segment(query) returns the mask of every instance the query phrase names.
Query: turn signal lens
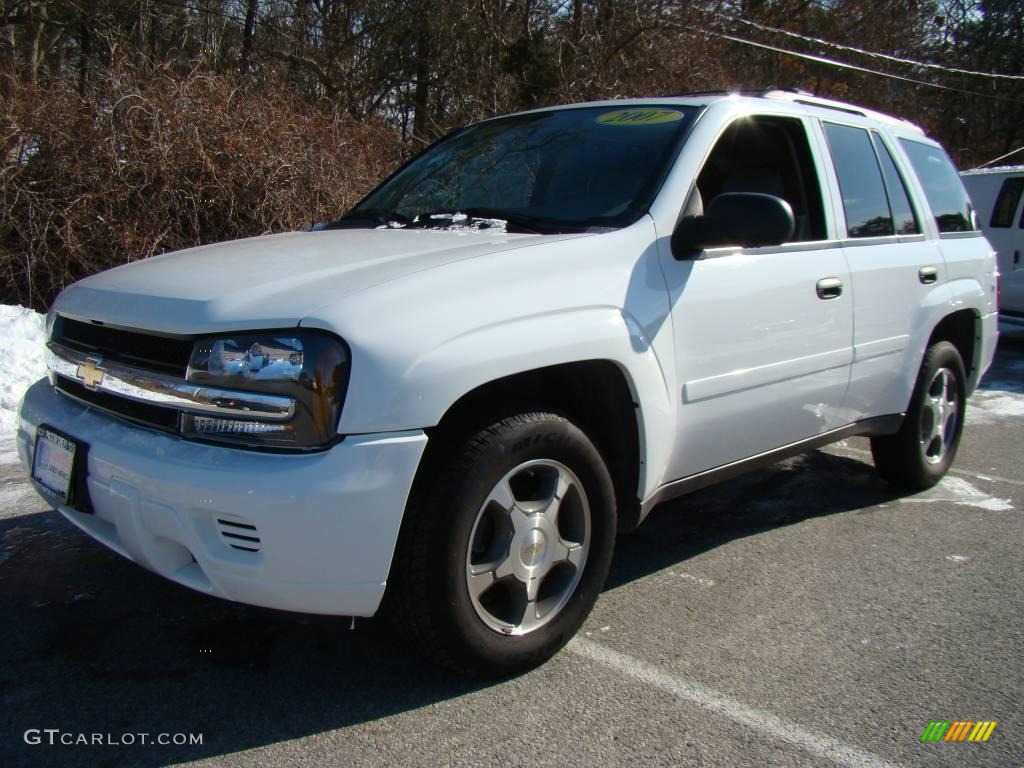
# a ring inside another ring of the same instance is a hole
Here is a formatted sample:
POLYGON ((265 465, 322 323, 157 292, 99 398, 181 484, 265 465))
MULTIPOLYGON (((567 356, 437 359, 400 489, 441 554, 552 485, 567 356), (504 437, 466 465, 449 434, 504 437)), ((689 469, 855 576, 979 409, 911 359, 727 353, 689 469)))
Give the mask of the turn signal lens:
POLYGON ((284 424, 254 421, 214 418, 198 416, 190 416, 190 432, 197 435, 238 434, 279 434, 293 432, 293 427, 289 424, 284 424))

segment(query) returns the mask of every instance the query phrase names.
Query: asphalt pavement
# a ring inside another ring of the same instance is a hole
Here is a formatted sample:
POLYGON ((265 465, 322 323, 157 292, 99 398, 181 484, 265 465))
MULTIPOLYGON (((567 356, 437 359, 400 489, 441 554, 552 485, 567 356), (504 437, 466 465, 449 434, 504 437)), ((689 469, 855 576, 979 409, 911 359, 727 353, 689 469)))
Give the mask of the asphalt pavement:
POLYGON ((1024 463, 1024 332, 1009 332, 1001 338, 997 363, 972 399, 963 443, 953 472, 934 490, 911 496, 896 494, 874 474, 866 440, 850 440, 665 505, 635 533, 620 538, 608 585, 579 637, 547 665, 505 682, 462 680, 423 662, 383 620, 360 620, 352 632, 348 621, 249 608, 193 593, 125 561, 74 529, 27 487, 9 441, 0 447, 0 765, 134 766, 443 765, 930 766, 1024 767, 1024 463), (988 742, 920 741, 931 721, 996 721, 988 742), (180 733, 202 743, 170 744, 180 733))

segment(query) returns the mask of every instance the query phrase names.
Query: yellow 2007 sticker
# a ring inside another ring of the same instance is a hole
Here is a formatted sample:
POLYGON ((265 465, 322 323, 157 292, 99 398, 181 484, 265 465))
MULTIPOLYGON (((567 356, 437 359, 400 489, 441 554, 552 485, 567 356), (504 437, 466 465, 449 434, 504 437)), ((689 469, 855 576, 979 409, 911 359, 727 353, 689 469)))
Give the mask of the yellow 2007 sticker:
POLYGON ((595 121, 600 124, 629 126, 661 124, 675 122, 683 118, 683 113, 676 110, 644 108, 631 108, 618 110, 601 114, 595 121))

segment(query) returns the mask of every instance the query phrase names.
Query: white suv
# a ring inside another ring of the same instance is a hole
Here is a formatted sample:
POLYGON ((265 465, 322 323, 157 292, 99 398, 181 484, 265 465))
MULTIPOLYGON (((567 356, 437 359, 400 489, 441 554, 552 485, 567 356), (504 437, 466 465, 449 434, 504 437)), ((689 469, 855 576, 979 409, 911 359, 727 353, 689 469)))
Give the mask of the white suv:
POLYGON ((936 483, 954 461, 967 397, 991 362, 996 342, 995 263, 955 170, 944 151, 909 122, 796 92, 775 91, 581 104, 496 118, 452 133, 401 168, 342 219, 319 229, 207 246, 132 263, 72 284, 56 300, 48 319, 49 377, 27 391, 17 439, 21 458, 40 493, 86 533, 147 568, 201 592, 251 604, 315 613, 370 617, 383 606, 431 657, 467 672, 508 673, 545 661, 578 630, 603 586, 616 534, 636 527, 657 503, 786 456, 853 435, 870 435, 877 469, 893 483, 915 490, 936 483))

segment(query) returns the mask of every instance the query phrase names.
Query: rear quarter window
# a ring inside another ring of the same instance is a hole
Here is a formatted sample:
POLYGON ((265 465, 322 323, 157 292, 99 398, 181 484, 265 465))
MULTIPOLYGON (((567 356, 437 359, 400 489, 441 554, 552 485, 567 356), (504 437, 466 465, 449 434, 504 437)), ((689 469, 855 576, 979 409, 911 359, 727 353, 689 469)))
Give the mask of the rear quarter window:
POLYGON ((873 133, 872 138, 882 170, 893 218, 896 234, 903 235, 917 234, 921 232, 904 180, 888 148, 878 135, 873 133))
POLYGON ((907 139, 899 139, 923 188, 940 233, 973 231, 977 229, 973 206, 953 164, 946 153, 940 148, 907 139))

